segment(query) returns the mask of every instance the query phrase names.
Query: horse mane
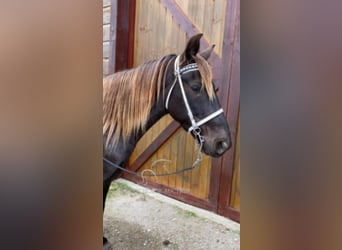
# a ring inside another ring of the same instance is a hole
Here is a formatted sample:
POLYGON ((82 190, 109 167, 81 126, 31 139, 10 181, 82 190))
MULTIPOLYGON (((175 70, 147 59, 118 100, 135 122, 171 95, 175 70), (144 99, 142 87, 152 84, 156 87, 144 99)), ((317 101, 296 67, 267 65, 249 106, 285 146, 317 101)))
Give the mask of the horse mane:
MULTIPOLYGON (((153 104, 159 100, 161 93, 164 99, 164 91, 168 68, 176 55, 167 55, 158 60, 153 60, 145 63, 135 68, 115 73, 103 79, 103 135, 107 134, 106 146, 114 137, 114 145, 118 142, 120 137, 125 141, 132 135, 136 134, 140 131, 144 131, 153 104)), ((212 84, 212 74, 208 63, 201 56, 197 55, 194 59, 198 66, 202 80, 202 84, 208 94, 211 100, 214 95, 212 84)))

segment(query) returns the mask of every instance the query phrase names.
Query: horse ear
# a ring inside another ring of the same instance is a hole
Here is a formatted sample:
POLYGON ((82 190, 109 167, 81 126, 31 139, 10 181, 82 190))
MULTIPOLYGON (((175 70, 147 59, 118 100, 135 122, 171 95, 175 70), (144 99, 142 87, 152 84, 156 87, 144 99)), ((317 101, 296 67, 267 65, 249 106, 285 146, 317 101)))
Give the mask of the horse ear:
POLYGON ((205 60, 209 60, 208 59, 210 56, 215 46, 215 44, 212 44, 214 45, 208 47, 208 48, 201 52, 200 53, 200 54, 205 60))
POLYGON ((193 58, 199 51, 200 43, 200 39, 203 35, 204 34, 200 33, 196 35, 195 35, 192 37, 191 37, 186 46, 185 50, 182 55, 183 60, 185 61, 189 61, 193 60, 193 58))

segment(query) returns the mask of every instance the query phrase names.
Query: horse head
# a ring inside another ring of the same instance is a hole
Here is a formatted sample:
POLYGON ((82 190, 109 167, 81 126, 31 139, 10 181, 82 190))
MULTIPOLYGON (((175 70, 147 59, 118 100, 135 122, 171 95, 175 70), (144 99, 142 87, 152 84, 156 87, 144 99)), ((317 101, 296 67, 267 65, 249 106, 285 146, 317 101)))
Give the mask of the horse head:
POLYGON ((167 87, 168 92, 165 105, 169 113, 175 120, 179 122, 186 131, 191 132, 192 136, 199 140, 202 146, 202 152, 213 157, 218 157, 224 154, 231 146, 231 141, 228 123, 216 94, 217 90, 212 81, 211 69, 207 61, 214 48, 214 45, 202 52, 199 52, 201 33, 194 36, 189 40, 183 53, 176 58, 174 65, 174 73, 175 77, 172 85, 167 87))

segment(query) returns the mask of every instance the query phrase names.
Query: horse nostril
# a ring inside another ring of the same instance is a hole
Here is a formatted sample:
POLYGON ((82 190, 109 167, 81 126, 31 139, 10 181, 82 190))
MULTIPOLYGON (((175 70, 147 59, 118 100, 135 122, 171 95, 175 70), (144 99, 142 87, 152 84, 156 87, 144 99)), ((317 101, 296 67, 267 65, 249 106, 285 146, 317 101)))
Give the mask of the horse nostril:
POLYGON ((216 153, 220 155, 224 153, 226 151, 231 147, 231 143, 230 143, 226 140, 221 140, 217 142, 216 145, 216 153))
POLYGON ((228 143, 224 141, 224 142, 221 143, 222 148, 228 148, 228 143))

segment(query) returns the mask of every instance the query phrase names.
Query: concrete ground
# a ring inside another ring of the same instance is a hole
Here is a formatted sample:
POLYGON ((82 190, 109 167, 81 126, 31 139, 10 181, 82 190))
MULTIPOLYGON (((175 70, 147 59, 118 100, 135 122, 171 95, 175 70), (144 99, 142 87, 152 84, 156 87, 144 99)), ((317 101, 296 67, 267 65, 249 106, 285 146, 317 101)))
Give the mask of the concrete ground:
POLYGON ((112 184, 106 204, 104 219, 104 233, 111 245, 111 249, 126 250, 164 250, 168 249, 181 250, 221 250, 240 249, 240 225, 219 215, 186 204, 157 193, 125 180, 119 179, 112 184))

